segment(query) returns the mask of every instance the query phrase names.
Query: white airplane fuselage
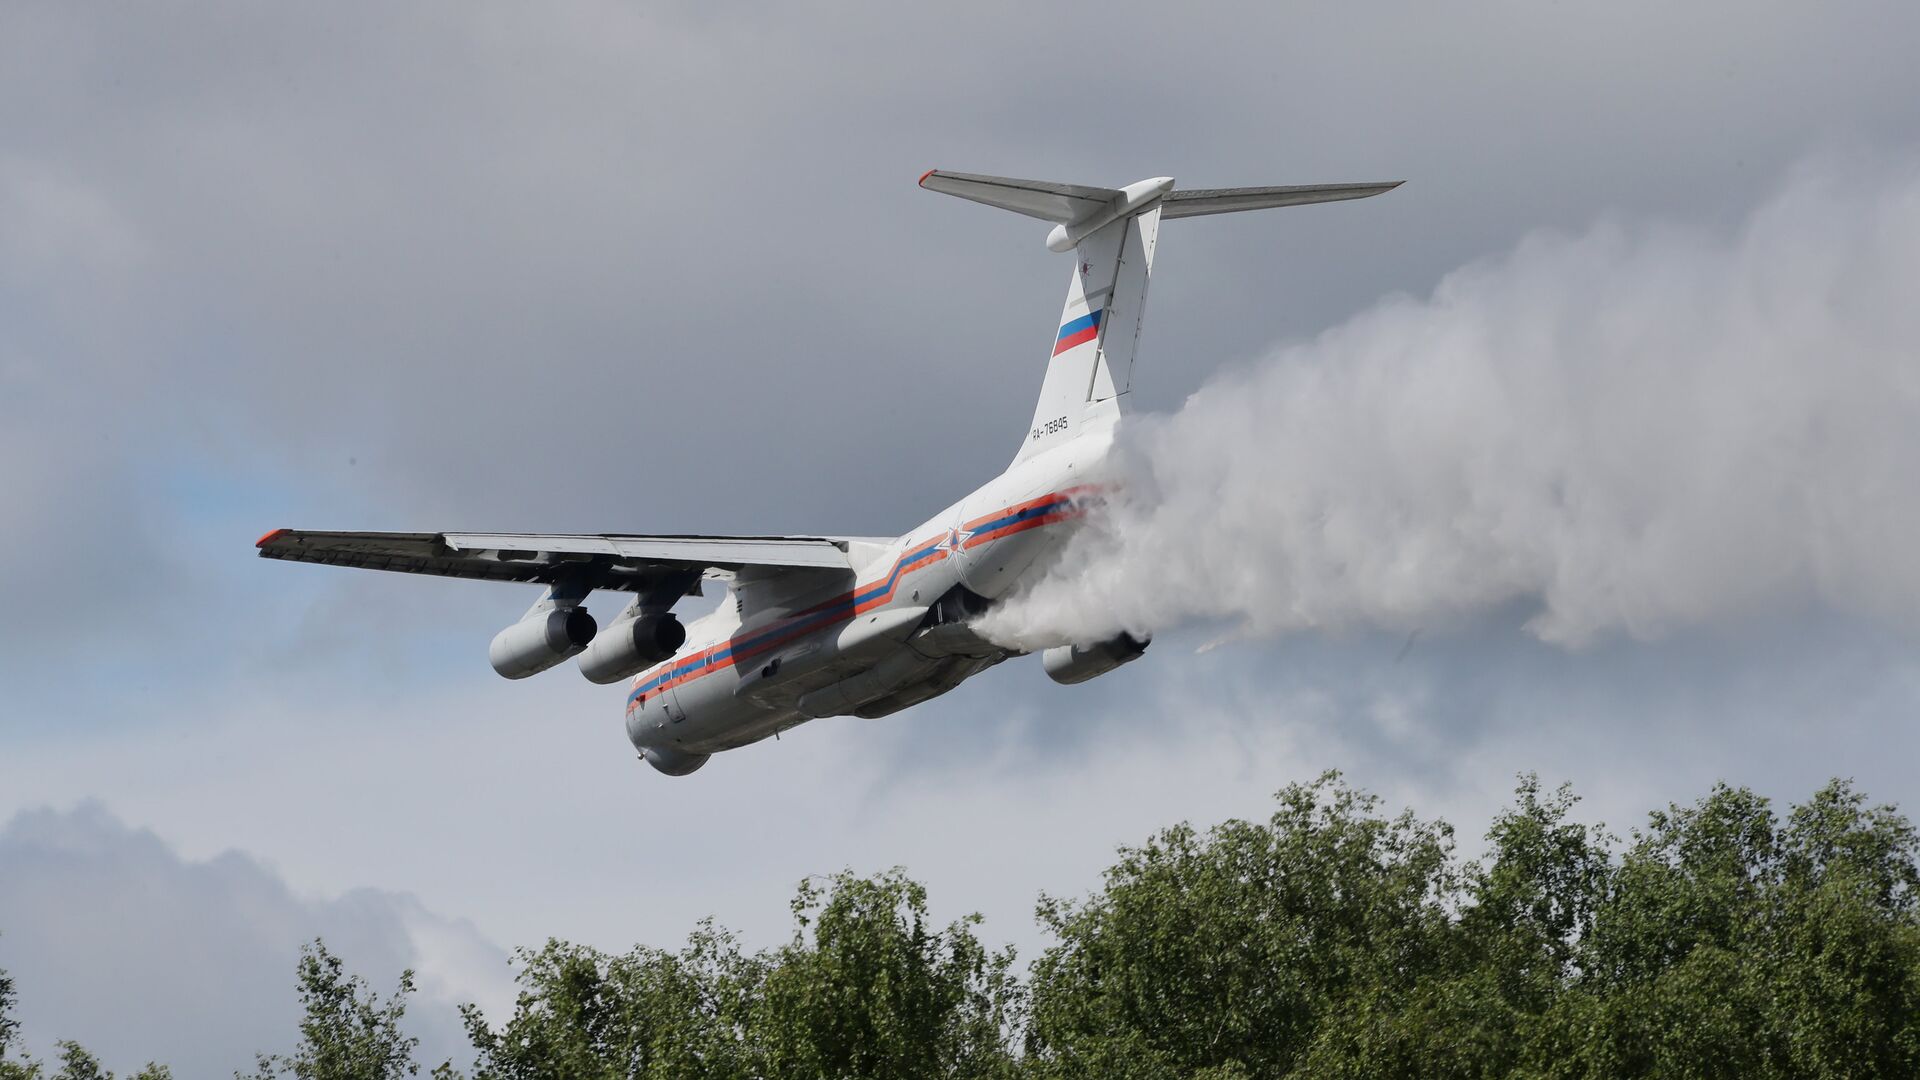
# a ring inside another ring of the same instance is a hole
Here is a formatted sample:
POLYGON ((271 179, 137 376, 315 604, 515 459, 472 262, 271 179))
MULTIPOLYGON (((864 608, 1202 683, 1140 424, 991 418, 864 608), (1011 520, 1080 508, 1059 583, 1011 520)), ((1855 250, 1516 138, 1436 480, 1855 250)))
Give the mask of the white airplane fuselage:
POLYGON ((1014 653, 976 636, 963 621, 1052 563, 1097 487, 1114 431, 1108 425, 1026 458, 907 533, 888 542, 849 541, 850 574, 827 573, 801 583, 787 575, 761 582, 736 576, 728 603, 688 624, 688 642, 676 655, 634 677, 626 703, 626 733, 643 756, 665 772, 696 769, 709 754, 749 744, 812 719, 835 715, 882 716, 941 694, 1014 653))

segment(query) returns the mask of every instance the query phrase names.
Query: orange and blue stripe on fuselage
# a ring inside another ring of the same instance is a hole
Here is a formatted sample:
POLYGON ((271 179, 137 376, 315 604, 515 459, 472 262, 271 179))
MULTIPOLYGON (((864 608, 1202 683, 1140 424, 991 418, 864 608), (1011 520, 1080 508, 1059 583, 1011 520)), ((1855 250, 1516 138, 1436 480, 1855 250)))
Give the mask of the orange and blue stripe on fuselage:
MULTIPOLYGON (((758 628, 671 662, 667 667, 636 685, 628 697, 628 714, 658 692, 680 686, 718 670, 734 666, 811 633, 833 626, 888 603, 903 577, 949 557, 949 550, 942 545, 950 536, 946 532, 907 548, 894 562, 885 577, 768 626, 758 628)), ((1017 504, 967 522, 961 530, 971 535, 960 545, 963 550, 1079 516, 1085 512, 1075 499, 1088 489, 1073 488, 1017 504)))

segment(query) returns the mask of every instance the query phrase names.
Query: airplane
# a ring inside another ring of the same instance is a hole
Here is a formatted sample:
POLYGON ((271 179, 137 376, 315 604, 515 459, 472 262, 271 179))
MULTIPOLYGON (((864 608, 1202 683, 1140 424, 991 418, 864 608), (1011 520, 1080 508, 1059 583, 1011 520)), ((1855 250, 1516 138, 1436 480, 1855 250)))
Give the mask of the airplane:
MULTIPOLYGON (((658 772, 680 777, 698 769, 715 753, 747 745, 820 717, 882 717, 944 694, 972 676, 1020 653, 989 642, 973 629, 979 615, 1048 568, 1104 488, 1103 467, 1126 414, 1138 339, 1160 222, 1166 220, 1370 197, 1398 187, 1400 182, 1182 190, 1168 176, 1107 188, 933 170, 921 175, 920 187, 1054 223, 1045 246, 1075 258, 1056 336, 1048 347, 1038 404, 1013 460, 1004 471, 900 537, 402 533, 272 530, 256 542, 262 558, 545 585, 547 589, 519 621, 497 633, 488 649, 492 667, 505 678, 522 679, 576 657, 582 675, 600 685, 628 680, 625 731, 640 756, 658 772), (731 601, 684 625, 672 609, 711 579, 727 588, 731 601), (602 630, 582 604, 595 589, 633 594, 625 609, 602 630)), ((1123 632, 1110 640, 1060 643, 1042 650, 1042 668, 1056 683, 1079 684, 1141 657, 1150 640, 1123 632)))

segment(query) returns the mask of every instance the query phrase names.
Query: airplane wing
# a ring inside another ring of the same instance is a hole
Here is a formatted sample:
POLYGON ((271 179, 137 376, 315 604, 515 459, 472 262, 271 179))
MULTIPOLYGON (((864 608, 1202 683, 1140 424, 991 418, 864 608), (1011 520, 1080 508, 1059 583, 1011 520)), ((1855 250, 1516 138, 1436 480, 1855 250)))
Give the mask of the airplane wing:
POLYGON ((850 570, 846 538, 774 536, 654 536, 618 534, 428 533, 345 532, 280 529, 266 534, 256 544, 263 558, 478 579, 555 584, 564 581, 591 588, 642 592, 656 586, 663 577, 713 569, 733 571, 748 567, 803 570, 850 570))

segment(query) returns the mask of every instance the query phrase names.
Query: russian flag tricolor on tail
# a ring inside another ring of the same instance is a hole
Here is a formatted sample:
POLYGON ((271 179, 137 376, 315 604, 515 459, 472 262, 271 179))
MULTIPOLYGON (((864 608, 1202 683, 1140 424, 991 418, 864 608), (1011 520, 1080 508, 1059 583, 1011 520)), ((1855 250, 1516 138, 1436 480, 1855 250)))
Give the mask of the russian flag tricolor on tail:
POLYGON ((1085 315, 1067 322, 1060 328, 1052 355, 1056 356, 1065 351, 1078 345, 1094 340, 1098 335, 1101 318, 1103 311, 1096 310, 1085 315))

